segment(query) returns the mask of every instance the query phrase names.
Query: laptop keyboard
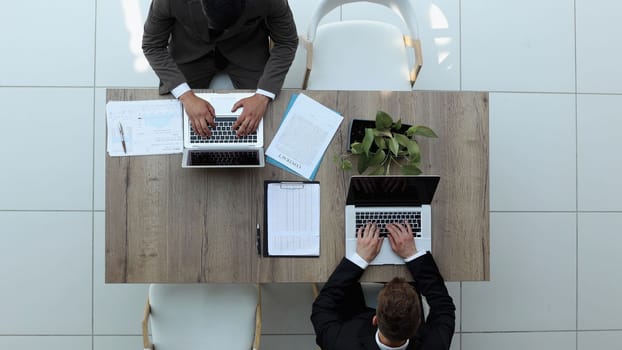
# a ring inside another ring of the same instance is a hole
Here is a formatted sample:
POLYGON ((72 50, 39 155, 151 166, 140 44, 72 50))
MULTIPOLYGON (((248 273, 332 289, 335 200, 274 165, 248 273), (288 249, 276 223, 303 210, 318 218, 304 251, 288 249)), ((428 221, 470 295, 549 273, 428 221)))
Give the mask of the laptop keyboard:
POLYGON ((258 156, 258 152, 254 151, 194 151, 190 153, 190 165, 201 166, 207 166, 211 165, 218 166, 225 165, 223 166, 232 165, 259 165, 260 163, 258 156))
POLYGON ((421 236, 421 212, 411 212, 356 212, 356 223, 357 231, 359 227, 363 227, 368 223, 376 223, 376 224, 380 230, 380 236, 386 237, 388 232, 385 225, 397 222, 402 223, 406 220, 410 224, 413 232, 413 237, 420 238, 421 236))
POLYGON ((190 142, 193 144, 202 144, 225 143, 257 143, 257 133, 256 131, 248 135, 238 137, 232 127, 237 118, 231 117, 218 117, 216 120, 216 128, 210 128, 213 134, 209 137, 203 137, 195 133, 192 127, 190 129, 190 142))

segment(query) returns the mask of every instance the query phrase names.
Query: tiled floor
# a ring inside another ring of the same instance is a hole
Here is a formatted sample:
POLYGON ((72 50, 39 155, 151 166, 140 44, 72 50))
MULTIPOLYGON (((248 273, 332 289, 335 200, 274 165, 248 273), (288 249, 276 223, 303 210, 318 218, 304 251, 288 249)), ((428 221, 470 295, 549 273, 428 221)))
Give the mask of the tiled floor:
MULTIPOLYGON (((415 88, 419 90, 490 90, 491 282, 452 282, 447 285, 458 307, 456 331, 451 350, 524 349, 616 349, 622 341, 622 279, 619 271, 622 221, 621 148, 622 69, 620 65, 622 24, 616 17, 622 6, 617 0, 518 0, 496 1, 425 0, 414 2, 424 51, 424 68, 415 88)), ((0 349, 127 350, 141 348, 140 323, 148 286, 104 284, 105 88, 110 87, 156 87, 157 79, 140 54, 140 36, 150 0, 71 0, 53 1, 8 2, 0 13, 0 28, 2 53, 0 69, 0 104, 3 118, 0 127, 0 267, 0 349)), ((264 321, 262 349, 314 349, 314 336, 309 320, 311 289, 306 285, 264 285, 264 321)), ((325 21, 370 18, 401 24, 389 9, 371 4, 352 4, 331 12, 325 21)), ((300 35, 304 34, 318 0, 290 0, 300 35)), ((304 73, 305 51, 300 49, 284 87, 299 87, 304 73)))

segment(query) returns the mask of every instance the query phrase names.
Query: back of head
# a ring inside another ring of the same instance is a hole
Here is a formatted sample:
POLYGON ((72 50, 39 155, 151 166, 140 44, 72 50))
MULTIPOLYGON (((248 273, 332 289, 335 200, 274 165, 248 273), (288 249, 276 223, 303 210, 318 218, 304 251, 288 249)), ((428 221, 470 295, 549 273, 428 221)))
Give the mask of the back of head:
POLYGON ((246 5, 246 0, 202 0, 204 11, 208 19, 210 29, 219 30, 223 30, 233 25, 240 17, 246 5))
POLYGON ((421 323, 421 306, 418 295, 412 286, 407 283, 401 278, 395 277, 381 290, 378 296, 378 304, 376 312, 378 327, 383 336, 392 341, 403 341, 413 337, 416 333, 421 323))

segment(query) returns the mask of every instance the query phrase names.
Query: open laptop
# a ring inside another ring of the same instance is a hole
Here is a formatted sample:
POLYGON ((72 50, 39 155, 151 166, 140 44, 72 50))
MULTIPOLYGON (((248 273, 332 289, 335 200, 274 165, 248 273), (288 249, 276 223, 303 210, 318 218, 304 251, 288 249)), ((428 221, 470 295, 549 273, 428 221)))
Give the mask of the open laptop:
MULTIPOLYGON (((440 176, 353 176, 350 180, 345 212, 345 238, 346 256, 349 256, 356 251, 356 236, 357 228, 369 222, 375 222, 380 229, 380 235, 387 235, 385 225, 394 222, 402 222, 406 220, 410 223, 418 250, 424 250, 431 251, 431 202, 439 181, 440 176)), ((394 253, 390 246, 389 240, 385 237, 380 253, 370 264, 374 265, 393 264, 404 264, 403 259, 394 253)))
POLYGON ((182 161, 182 168, 226 168, 261 167, 265 166, 263 143, 263 119, 259 125, 257 131, 246 136, 238 137, 232 128, 233 124, 241 114, 243 108, 231 113, 232 106, 239 100, 253 95, 253 93, 200 93, 196 95, 206 100, 214 107, 216 128, 212 128, 212 135, 208 137, 202 137, 194 132, 185 110, 183 118, 184 146, 182 161))

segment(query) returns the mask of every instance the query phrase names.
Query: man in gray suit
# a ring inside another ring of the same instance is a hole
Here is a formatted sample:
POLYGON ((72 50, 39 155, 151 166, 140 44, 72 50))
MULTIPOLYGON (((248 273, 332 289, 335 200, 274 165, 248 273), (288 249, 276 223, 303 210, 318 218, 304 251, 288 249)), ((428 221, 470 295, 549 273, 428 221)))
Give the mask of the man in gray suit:
POLYGON ((214 109, 209 103, 197 97, 191 89, 208 88, 210 82, 217 72, 226 72, 237 89, 257 89, 255 94, 234 104, 233 111, 243 107, 243 112, 234 126, 241 137, 256 130, 269 102, 274 99, 281 88, 286 75, 293 60, 298 43, 297 33, 291 10, 286 0, 152 0, 145 26, 142 46, 144 54, 160 80, 159 94, 171 93, 181 101, 196 132, 204 136, 212 135, 208 126, 214 126, 214 109))

